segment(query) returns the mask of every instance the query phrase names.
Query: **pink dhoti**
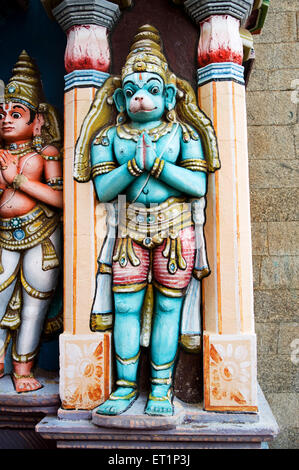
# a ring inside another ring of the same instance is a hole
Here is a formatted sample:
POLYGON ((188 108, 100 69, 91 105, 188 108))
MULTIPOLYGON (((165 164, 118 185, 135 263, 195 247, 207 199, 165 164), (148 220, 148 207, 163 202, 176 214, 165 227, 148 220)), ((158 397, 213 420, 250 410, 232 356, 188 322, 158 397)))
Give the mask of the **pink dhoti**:
MULTIPOLYGON (((166 231, 164 225, 160 228, 159 236, 147 237, 145 228, 155 234, 154 227, 144 223, 141 227, 140 232, 143 236, 137 237, 136 232, 139 236, 138 227, 133 232, 129 230, 117 240, 113 260, 112 270, 113 274, 113 292, 136 292, 142 290, 150 281, 161 292, 170 297, 179 297, 183 296, 191 278, 194 266, 195 250, 195 239, 194 226, 191 219, 191 215, 186 209, 185 203, 176 201, 161 212, 157 210, 149 216, 155 220, 155 216, 162 218, 161 213, 169 224, 166 231), (174 212, 170 212, 171 206, 176 206, 174 212), (169 213, 174 213, 173 217, 169 217, 169 213), (175 212, 180 209, 181 213, 175 212)), ((145 214, 149 220, 148 212, 145 214)))

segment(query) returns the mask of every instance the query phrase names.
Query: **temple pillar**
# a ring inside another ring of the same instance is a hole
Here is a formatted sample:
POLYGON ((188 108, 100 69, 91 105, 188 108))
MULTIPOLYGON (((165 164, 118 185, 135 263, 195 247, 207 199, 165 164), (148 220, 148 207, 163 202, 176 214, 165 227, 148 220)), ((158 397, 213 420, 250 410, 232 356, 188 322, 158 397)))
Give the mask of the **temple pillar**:
POLYGON ((95 333, 90 330, 90 314, 94 296, 97 267, 97 257, 104 237, 105 224, 102 206, 97 203, 92 181, 82 184, 77 183, 73 177, 74 150, 83 120, 87 113, 93 100, 97 88, 101 87, 109 75, 110 53, 107 35, 119 18, 120 12, 118 5, 104 0, 65 0, 54 9, 52 13, 67 35, 67 44, 65 54, 65 67, 67 74, 65 78, 64 122, 64 332, 60 337, 60 396, 63 410, 91 410, 107 399, 111 390, 111 333, 95 333))
POLYGON ((198 90, 199 106, 211 118, 217 135, 221 165, 221 170, 209 175, 205 232, 211 275, 203 281, 204 377, 204 406, 206 410, 257 412, 257 389, 256 338, 254 328, 250 206, 247 142, 246 102, 245 95, 242 40, 240 36, 239 29, 249 16, 253 0, 239 2, 233 1, 220 2, 188 0, 183 6, 200 27, 200 36, 198 50, 198 90))

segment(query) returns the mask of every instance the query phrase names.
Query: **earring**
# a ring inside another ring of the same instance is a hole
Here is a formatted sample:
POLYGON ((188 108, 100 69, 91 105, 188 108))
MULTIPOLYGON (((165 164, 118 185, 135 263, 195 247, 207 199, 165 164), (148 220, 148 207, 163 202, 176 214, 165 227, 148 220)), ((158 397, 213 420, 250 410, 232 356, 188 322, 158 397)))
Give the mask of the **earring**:
POLYGON ((171 111, 170 109, 166 115, 167 120, 171 122, 177 122, 177 118, 175 109, 171 109, 171 111))
POLYGON ((117 117, 116 121, 117 125, 119 125, 123 124, 126 120, 126 113, 122 111, 117 115, 117 117))
POLYGON ((37 152, 40 152, 42 150, 43 146, 43 140, 41 136, 39 135, 35 136, 34 135, 32 142, 33 147, 35 148, 37 152))

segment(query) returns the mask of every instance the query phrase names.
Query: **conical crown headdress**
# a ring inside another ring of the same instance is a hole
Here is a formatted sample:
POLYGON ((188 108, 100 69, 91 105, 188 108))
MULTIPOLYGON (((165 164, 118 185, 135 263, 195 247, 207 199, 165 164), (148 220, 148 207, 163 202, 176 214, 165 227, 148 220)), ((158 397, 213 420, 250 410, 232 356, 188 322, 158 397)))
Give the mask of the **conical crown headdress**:
POLYGON ((170 72, 168 66, 167 60, 162 52, 162 46, 160 36, 157 29, 150 25, 144 25, 139 28, 135 37, 125 64, 122 70, 122 80, 128 75, 137 72, 145 72, 157 73, 164 79, 165 83, 168 82, 170 72))
POLYGON ((45 101, 42 86, 40 75, 39 71, 35 63, 25 50, 23 50, 20 55, 16 64, 13 69, 11 78, 5 88, 4 97, 6 102, 12 101, 22 103, 33 110, 37 111, 40 103, 45 101))

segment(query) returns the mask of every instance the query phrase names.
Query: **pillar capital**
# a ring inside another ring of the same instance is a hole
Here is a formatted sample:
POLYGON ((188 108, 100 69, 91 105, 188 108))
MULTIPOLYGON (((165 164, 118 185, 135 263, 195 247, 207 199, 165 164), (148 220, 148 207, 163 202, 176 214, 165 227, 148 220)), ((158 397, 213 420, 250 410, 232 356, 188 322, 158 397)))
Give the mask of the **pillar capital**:
POLYGON ((103 0, 64 0, 57 7, 53 9, 53 14, 62 29, 66 32, 74 26, 85 25, 95 25, 105 27, 110 31, 120 18, 120 10, 118 5, 109 1, 103 0))
POLYGON ((199 67, 204 67, 210 64, 227 63, 242 65, 243 53, 243 46, 239 31, 239 20, 229 15, 212 15, 201 23, 201 31, 198 48, 198 63, 199 67))
POLYGON ((79 86, 94 86, 99 88, 107 78, 110 65, 110 50, 107 37, 108 33, 114 26, 120 17, 120 9, 118 5, 106 0, 64 0, 52 10, 53 15, 61 27, 67 35, 67 44, 65 54, 65 68, 67 73, 66 80, 66 90, 79 86))
POLYGON ((230 0, 224 1, 220 0, 187 0, 184 4, 184 8, 194 21, 198 24, 200 23, 210 16, 215 15, 228 15, 238 19, 242 24, 246 21, 250 14, 253 6, 254 0, 230 0))

